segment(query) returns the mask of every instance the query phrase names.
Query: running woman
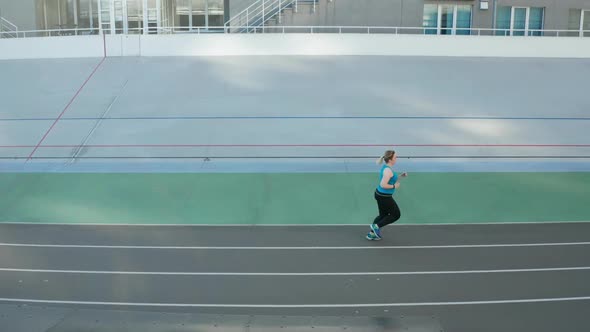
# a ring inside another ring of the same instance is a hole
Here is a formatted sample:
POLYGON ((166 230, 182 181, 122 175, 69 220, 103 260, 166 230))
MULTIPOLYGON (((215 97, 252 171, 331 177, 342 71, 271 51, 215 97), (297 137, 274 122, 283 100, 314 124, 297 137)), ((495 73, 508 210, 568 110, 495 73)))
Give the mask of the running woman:
POLYGON ((396 162, 397 158, 395 151, 389 150, 384 153, 384 155, 376 161, 379 165, 385 163, 382 167, 380 173, 380 182, 375 191, 374 196, 378 206, 379 214, 374 220, 373 224, 370 225, 370 230, 366 237, 369 240, 381 240, 381 229, 387 225, 393 223, 399 219, 401 215, 399 207, 393 198, 394 191, 400 187, 399 178, 408 176, 405 172, 399 175, 393 171, 393 166, 396 162))

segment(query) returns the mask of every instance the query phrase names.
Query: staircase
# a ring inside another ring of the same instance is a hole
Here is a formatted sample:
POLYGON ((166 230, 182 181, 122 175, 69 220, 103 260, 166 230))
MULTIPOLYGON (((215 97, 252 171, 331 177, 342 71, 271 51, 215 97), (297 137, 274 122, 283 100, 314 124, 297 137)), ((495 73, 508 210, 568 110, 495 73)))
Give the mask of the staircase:
POLYGON ((265 32, 265 27, 270 25, 272 26, 281 24, 282 17, 286 11, 297 13, 301 7, 309 7, 314 14, 320 0, 257 0, 241 12, 233 17, 225 23, 225 28, 226 32, 235 33, 256 33, 265 32))
POLYGON ((2 17, 0 17, 0 38, 17 38, 18 36, 18 27, 11 22, 2 17))

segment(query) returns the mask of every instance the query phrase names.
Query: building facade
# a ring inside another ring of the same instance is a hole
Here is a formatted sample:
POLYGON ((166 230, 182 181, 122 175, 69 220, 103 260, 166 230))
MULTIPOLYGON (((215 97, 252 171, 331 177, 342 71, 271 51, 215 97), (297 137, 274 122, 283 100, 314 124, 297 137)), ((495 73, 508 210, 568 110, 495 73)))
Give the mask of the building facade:
POLYGON ((168 27, 178 27, 180 31, 219 31, 225 23, 238 16, 246 16, 244 10, 250 8, 249 17, 240 21, 242 25, 293 26, 360 26, 405 27, 408 33, 465 35, 473 33, 472 29, 498 29, 488 34, 505 35, 541 35, 543 30, 572 30, 571 35, 590 35, 590 0, 440 0, 436 1, 422 0, 18 0, 0 0, 0 15, 22 30, 72 29, 101 29, 107 33, 157 33, 168 27), (267 11, 262 10, 262 19, 253 19, 266 5, 267 11), (413 32, 411 28, 420 28, 413 32))

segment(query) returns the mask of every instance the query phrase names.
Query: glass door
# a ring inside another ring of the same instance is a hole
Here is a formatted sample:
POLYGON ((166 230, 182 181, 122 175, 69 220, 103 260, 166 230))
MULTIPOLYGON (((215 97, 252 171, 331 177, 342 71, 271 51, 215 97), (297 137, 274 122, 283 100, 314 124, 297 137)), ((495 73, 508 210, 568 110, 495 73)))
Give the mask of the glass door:
POLYGON ((454 26, 454 22, 455 14, 454 16, 455 6, 451 5, 439 5, 439 15, 438 34, 445 35, 449 35, 453 34, 454 26))
POLYGON ((431 34, 435 35, 438 34, 438 5, 432 4, 424 4, 423 20, 424 34, 431 34))
POLYGON ((472 13, 472 5, 460 5, 446 4, 442 5, 430 4, 425 4, 424 7, 423 21, 424 33, 427 34, 450 35, 469 35, 470 33, 472 13))
POLYGON ((528 16, 528 8, 518 7, 513 7, 512 14, 511 35, 516 36, 524 36, 526 35, 528 16))
POLYGON ((472 5, 457 5, 456 8, 456 35, 471 35, 470 27, 471 29, 472 11, 472 5))
POLYGON ((544 8, 538 7, 530 7, 529 10, 527 26, 528 36, 541 36, 542 32, 544 16, 544 8))

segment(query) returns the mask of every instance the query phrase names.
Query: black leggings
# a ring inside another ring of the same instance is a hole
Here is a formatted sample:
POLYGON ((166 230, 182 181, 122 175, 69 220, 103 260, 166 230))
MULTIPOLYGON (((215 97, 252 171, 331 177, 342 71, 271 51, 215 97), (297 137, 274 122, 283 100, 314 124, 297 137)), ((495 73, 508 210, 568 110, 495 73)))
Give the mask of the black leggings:
POLYGON ((376 217, 373 223, 378 225, 380 228, 395 222, 401 217, 401 213, 399 208, 392 196, 383 196, 375 192, 375 198, 377 202, 379 211, 379 216, 376 217))

